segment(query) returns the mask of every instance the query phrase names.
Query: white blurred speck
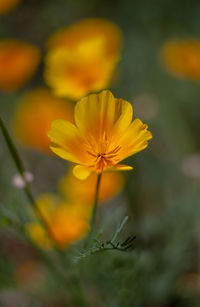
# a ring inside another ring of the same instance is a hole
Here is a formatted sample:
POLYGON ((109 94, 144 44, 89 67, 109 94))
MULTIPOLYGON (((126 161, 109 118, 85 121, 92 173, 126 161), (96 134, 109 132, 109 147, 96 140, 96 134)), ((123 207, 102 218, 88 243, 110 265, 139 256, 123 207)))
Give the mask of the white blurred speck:
POLYGON ((28 183, 32 182, 34 178, 33 174, 29 172, 25 172, 24 174, 24 178, 18 173, 13 176, 12 181, 13 186, 14 186, 20 189, 25 187, 27 183, 28 183))
POLYGON ((200 178, 200 154, 194 154, 185 158, 182 162, 181 169, 185 176, 192 178, 200 178))
POLYGON ((157 116, 158 112, 158 103, 156 98, 152 95, 144 94, 140 94, 133 99, 133 105, 134 113, 135 117, 139 117, 143 119, 141 120, 151 120, 157 116))

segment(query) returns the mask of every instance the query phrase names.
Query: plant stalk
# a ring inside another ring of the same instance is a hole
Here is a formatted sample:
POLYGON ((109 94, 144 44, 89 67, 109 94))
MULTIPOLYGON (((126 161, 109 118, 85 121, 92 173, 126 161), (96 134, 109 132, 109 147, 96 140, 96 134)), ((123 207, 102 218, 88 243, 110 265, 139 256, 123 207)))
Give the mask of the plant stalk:
POLYGON ((23 189, 30 203, 33 207, 40 221, 44 224, 43 217, 35 202, 34 198, 31 193, 29 185, 24 175, 25 173, 25 168, 19 154, 5 125, 3 121, 0 116, 0 127, 5 140, 12 158, 18 171, 22 177, 25 183, 26 183, 24 188, 23 189))
POLYGON ((100 185, 101 179, 102 174, 98 174, 97 179, 95 195, 94 200, 93 206, 92 215, 90 223, 91 230, 90 231, 90 236, 94 233, 96 221, 96 215, 98 203, 98 198, 100 185))

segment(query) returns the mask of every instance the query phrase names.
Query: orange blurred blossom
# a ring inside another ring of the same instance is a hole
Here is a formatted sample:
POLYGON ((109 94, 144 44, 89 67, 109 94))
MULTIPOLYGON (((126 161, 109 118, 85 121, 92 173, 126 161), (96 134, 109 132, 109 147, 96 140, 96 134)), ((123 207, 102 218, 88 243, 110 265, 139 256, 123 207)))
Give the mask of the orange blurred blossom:
MULTIPOLYGON (((85 204, 91 206, 94 200, 95 191, 97 179, 97 174, 93 173, 87 179, 83 181, 79 179, 74 176, 72 171, 70 170, 63 179, 59 182, 59 189, 62 194, 68 199, 80 201, 85 204)), ((117 172, 105 172, 102 177, 100 186, 99 190, 98 199, 99 203, 107 200, 119 193, 122 188, 124 183, 124 179, 121 173, 117 172)))
POLYGON ((3 14, 8 12, 17 6, 17 4, 21 1, 19 0, 0 0, 0 14, 3 14))
POLYGON ((47 48, 52 49, 59 47, 67 47, 72 49, 78 46, 82 43, 95 39, 103 39, 105 43, 106 54, 111 56, 119 53, 122 43, 122 35, 120 30, 117 25, 105 19, 95 18, 87 18, 89 19, 84 19, 58 31, 51 36, 47 43, 47 48))
POLYGON ((47 137, 47 133, 50 128, 51 123, 54 119, 59 118, 65 119, 73 122, 73 108, 72 104, 68 102, 54 96, 48 89, 42 88, 38 88, 28 93, 22 97, 18 106, 16 110, 14 121, 14 130, 16 135, 23 144, 27 145, 40 150, 46 153, 51 153, 49 146, 49 138, 47 137))
POLYGON ((70 203, 63 200, 53 195, 49 194, 43 194, 35 201, 40 211, 44 221, 48 228, 48 233, 42 225, 37 221, 29 222, 26 226, 27 231, 29 235, 33 241, 44 249, 48 249, 52 247, 53 243, 57 245, 58 247, 63 248, 69 244, 74 243, 81 239, 88 232, 89 228, 88 220, 90 215, 90 210, 81 205, 77 203, 70 203))
POLYGON ((148 140, 152 138, 151 132, 147 130, 148 126, 144 124, 138 118, 132 121, 133 111, 131 104, 125 100, 115 98, 111 92, 107 90, 97 94, 92 94, 78 101, 75 107, 74 113, 75 125, 68 121, 59 119, 52 122, 51 129, 48 134, 51 141, 50 146, 53 152, 64 159, 71 161, 77 164, 73 170, 74 175, 81 179, 85 179, 93 172, 99 174, 107 170, 131 170, 132 166, 122 165, 119 162, 132 155, 146 148, 148 144, 148 140))
POLYGON ((40 50, 36 47, 28 43, 19 40, 11 39, 4 39, 0 41, 0 90, 7 91, 13 91, 21 88, 28 82, 35 72, 39 64, 40 59, 41 55, 40 50))
POLYGON ((184 77, 192 79, 200 82, 200 39, 190 38, 185 40, 170 40, 164 44, 162 48, 161 47, 161 52, 162 58, 167 69, 173 74, 179 77, 184 77))

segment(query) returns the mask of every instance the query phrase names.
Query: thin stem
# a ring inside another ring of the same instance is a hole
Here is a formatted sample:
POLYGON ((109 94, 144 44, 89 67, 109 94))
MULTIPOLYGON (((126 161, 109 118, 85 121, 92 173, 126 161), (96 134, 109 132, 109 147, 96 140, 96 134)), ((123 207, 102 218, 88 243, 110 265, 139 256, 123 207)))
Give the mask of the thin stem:
POLYGON ((23 177, 24 179, 24 174, 25 170, 22 162, 14 144, 0 116, 0 125, 3 135, 5 139, 11 155, 19 172, 23 177))
POLYGON ((124 226, 128 220, 128 216, 126 216, 120 224, 113 236, 111 240, 112 243, 117 239, 122 230, 124 226))
POLYGON ((0 116, 0 126, 7 145, 12 158, 18 171, 22 177, 25 182, 26 183, 24 188, 23 189, 28 199, 36 212, 36 213, 42 224, 44 224, 43 217, 35 202, 34 198, 31 193, 30 188, 28 184, 24 175, 25 171, 25 169, 23 163, 17 150, 7 129, 3 121, 0 116))
POLYGON ((98 202, 98 198, 100 183, 102 174, 98 174, 97 179, 96 188, 94 201, 92 215, 90 223, 91 229, 91 235, 94 231, 96 220, 96 215, 98 202))

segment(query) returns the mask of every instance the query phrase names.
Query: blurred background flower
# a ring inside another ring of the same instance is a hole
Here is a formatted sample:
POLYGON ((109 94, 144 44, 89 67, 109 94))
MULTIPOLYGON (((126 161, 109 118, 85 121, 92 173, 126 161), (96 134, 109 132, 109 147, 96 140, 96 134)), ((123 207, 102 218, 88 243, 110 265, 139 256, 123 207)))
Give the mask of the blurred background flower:
POLYGON ((38 222, 40 221, 32 221, 27 224, 26 227, 27 232, 31 239, 42 248, 47 249, 51 248, 55 244, 62 248, 66 247, 68 244, 77 242, 79 240, 87 233, 89 229, 89 225, 90 209, 85 208, 82 204, 78 202, 74 203, 65 201, 56 196, 48 194, 44 194, 39 197, 36 201, 38 208, 43 216, 43 220, 47 227, 48 231, 44 228, 44 226, 38 222))
POLYGON ((20 1, 21 0, 0 0, 0 14, 3 14, 8 12, 14 8, 15 8, 20 1))
POLYGON ((122 35, 121 31, 118 26, 107 19, 97 18, 87 18, 89 19, 84 19, 77 22, 73 24, 59 30, 51 36, 47 42, 47 49, 53 49, 59 47, 67 47, 72 49, 77 47, 80 44, 88 41, 97 40, 102 40, 104 43, 105 52, 108 56, 112 56, 119 55, 122 45, 122 35))
POLYGON ((120 59, 121 41, 121 33, 117 26, 106 20, 96 19, 86 19, 59 31, 50 38, 47 45, 49 50, 46 57, 45 79, 48 85, 52 87, 55 93, 60 96, 65 96, 76 100, 94 91, 98 91, 108 86, 117 63, 120 59))
POLYGON ((48 136, 47 138, 47 133, 50 129, 51 123, 54 119, 61 118, 73 122, 73 105, 69 102, 56 97, 46 88, 38 88, 27 93, 20 98, 17 105, 13 120, 13 126, 14 132, 18 139, 25 145, 41 151, 48 154, 52 154, 49 147, 50 142, 48 136))
POLYGON ((39 48, 23 41, 18 40, 14 39, 4 39, 0 41, 0 68, 1 66, 0 75, 0 90, 7 91, 14 91, 21 88, 29 81, 35 72, 38 66, 40 59, 41 54, 39 48))
POLYGON ((170 72, 176 76, 181 77, 188 78, 200 82, 200 39, 196 38, 189 38, 184 40, 170 40, 165 43, 162 48, 161 51, 162 58, 166 67, 170 72))
MULTIPOLYGON (((79 179, 74 176, 71 168, 67 173, 60 181, 58 186, 60 191, 67 199, 80 201, 83 205, 87 205, 91 206, 93 204, 97 179, 97 174, 93 173, 86 179, 83 181, 79 179)), ((104 172, 102 176, 101 181, 99 192, 99 204, 106 201, 115 196, 122 190, 124 183, 124 178, 122 174, 118 172, 104 172)))

